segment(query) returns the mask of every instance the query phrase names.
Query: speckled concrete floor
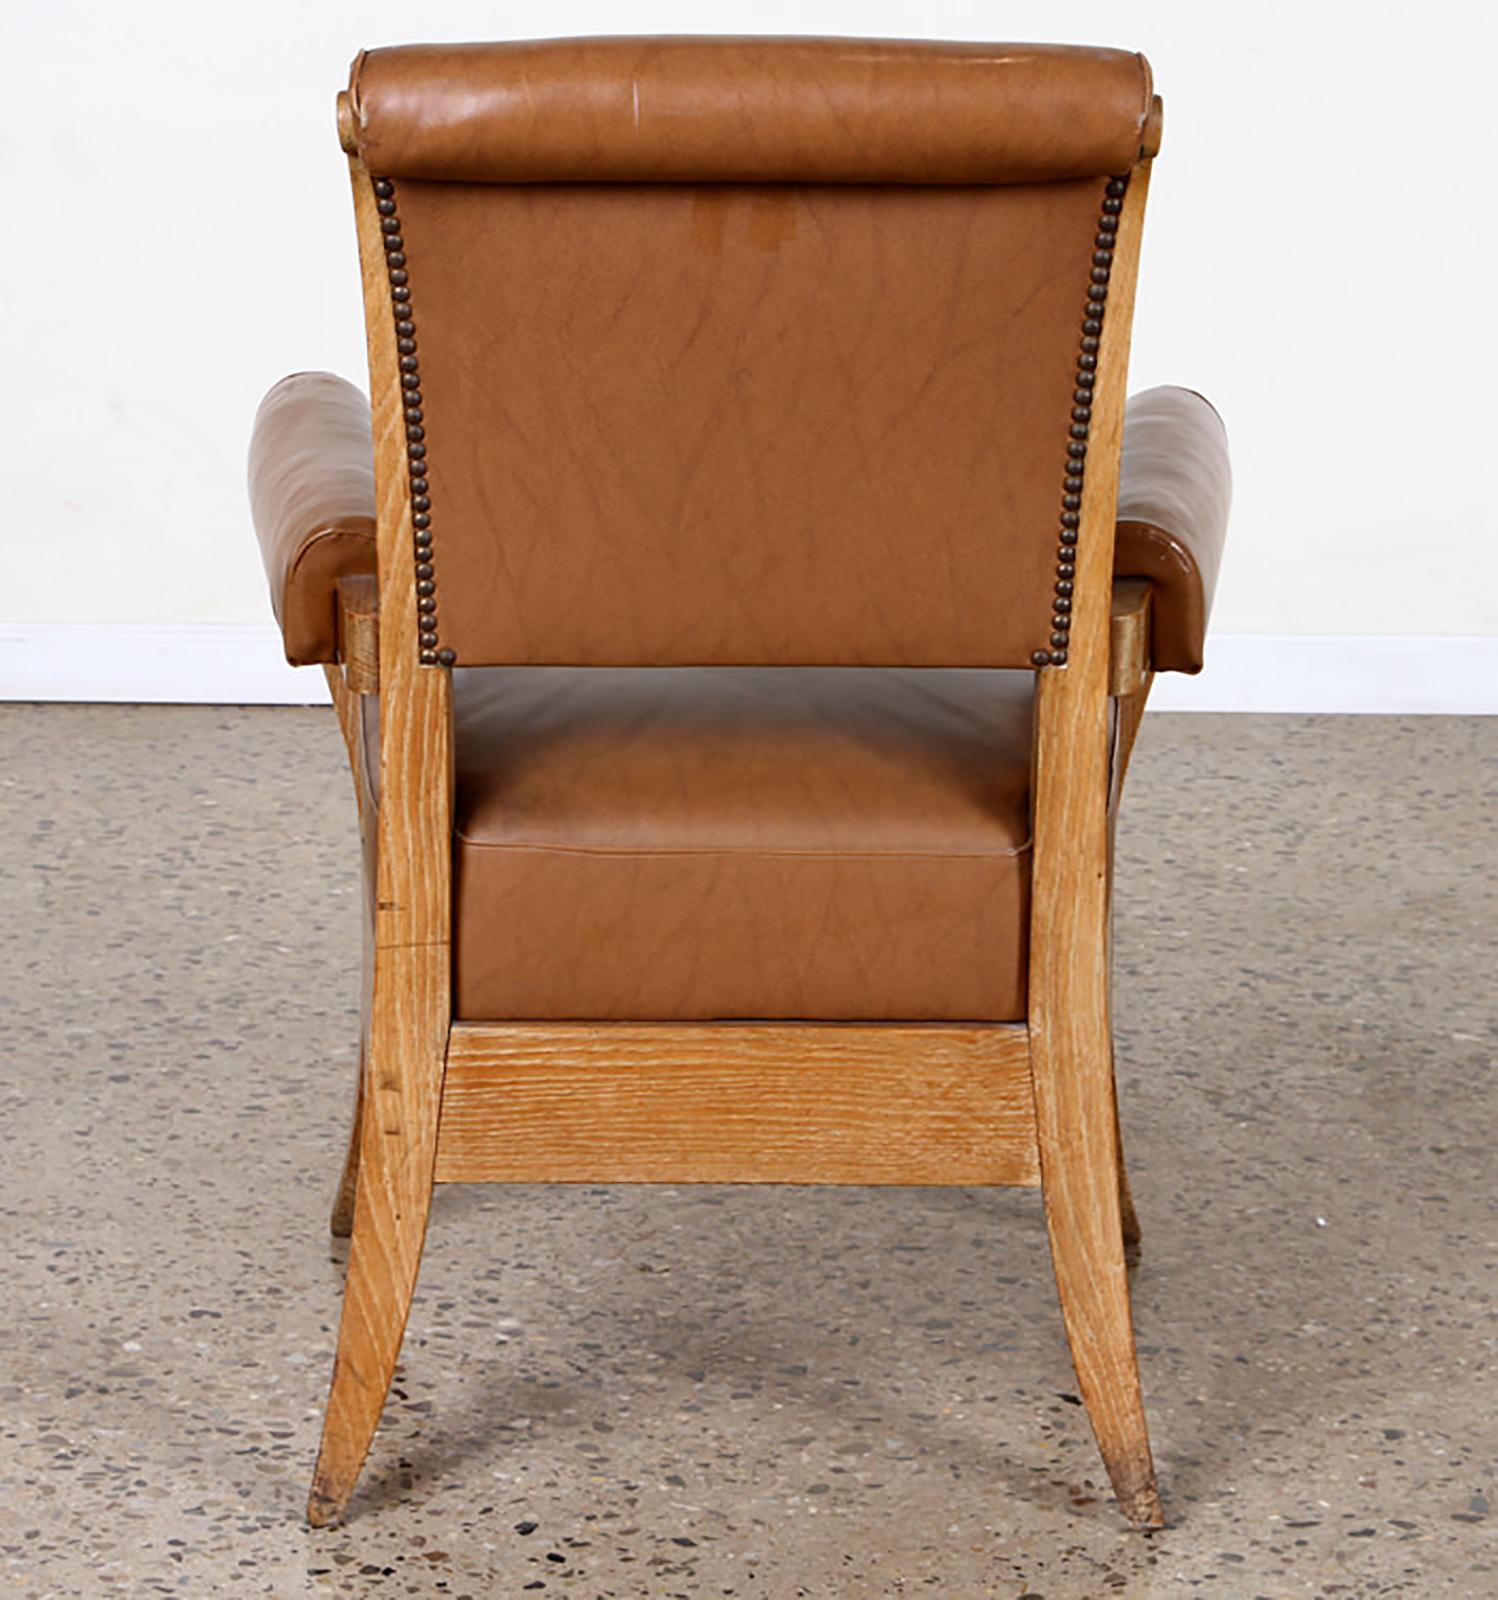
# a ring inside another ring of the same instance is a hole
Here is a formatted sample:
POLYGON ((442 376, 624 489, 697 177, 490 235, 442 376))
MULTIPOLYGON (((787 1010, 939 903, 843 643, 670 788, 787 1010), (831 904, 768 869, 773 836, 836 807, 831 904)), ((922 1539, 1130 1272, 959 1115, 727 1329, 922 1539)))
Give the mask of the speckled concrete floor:
POLYGON ((355 852, 342 754, 329 712, 167 708, 3 707, 3 1155, 0 1159, 0 1590, 20 1596, 502 1596, 969 1597, 1498 1595, 1494 1526, 1493 879, 1482 805, 1498 750, 1498 722, 1152 717, 1142 739, 1124 825, 1118 982, 1126 1125, 1147 1239, 1136 1291, 1144 1368, 1171 1529, 1151 1539, 1125 1533, 1104 1489, 1058 1325, 1036 1195, 998 1191, 465 1189, 441 1190, 402 1374, 350 1524, 314 1535, 300 1521, 339 1302, 340 1263, 324 1229, 354 1070, 355 852))

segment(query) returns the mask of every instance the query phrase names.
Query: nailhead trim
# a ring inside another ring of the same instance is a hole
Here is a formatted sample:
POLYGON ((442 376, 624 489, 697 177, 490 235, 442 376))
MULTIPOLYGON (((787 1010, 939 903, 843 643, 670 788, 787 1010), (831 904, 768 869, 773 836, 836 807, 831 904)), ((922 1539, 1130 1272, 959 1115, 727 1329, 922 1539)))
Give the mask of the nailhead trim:
MULTIPOLYGON (((1081 498, 1091 417, 1091 401, 1118 220, 1128 179, 1116 176, 1106 184, 1090 272, 1065 466, 1057 572, 1048 646, 1032 652, 1034 666, 1064 666, 1067 660, 1081 498)), ((439 646, 430 510, 430 463, 427 457, 413 308, 393 181, 376 177, 374 185, 390 281, 405 410, 418 600, 420 661, 425 665, 454 666, 456 652, 439 646)))
POLYGON ((1107 181, 1094 243, 1073 397, 1064 477, 1055 587, 1047 646, 1034 650, 1031 660, 1036 667, 1065 666, 1067 659, 1076 570, 1075 564, 1095 376, 1119 216, 1127 186, 1128 178, 1116 177, 1107 181))
POLYGON ((431 523, 430 466, 427 449, 415 325, 407 263, 392 180, 377 177, 372 181, 385 251, 392 300, 405 423, 418 615, 419 661, 424 665, 453 666, 456 652, 439 646, 435 572, 431 523))

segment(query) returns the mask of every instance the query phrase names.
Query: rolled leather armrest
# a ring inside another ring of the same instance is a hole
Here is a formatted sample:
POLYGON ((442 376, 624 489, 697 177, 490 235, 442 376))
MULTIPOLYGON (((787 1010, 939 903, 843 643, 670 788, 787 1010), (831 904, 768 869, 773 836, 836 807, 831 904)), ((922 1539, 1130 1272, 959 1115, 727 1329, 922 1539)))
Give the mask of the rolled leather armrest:
POLYGON ((375 572, 375 492, 371 413, 368 401, 357 387, 330 373, 300 373, 281 380, 265 397, 255 419, 249 455, 249 488, 252 514, 288 661, 296 665, 334 661, 337 648, 337 584, 339 577, 375 572))
POLYGON ((1231 500, 1231 473, 1225 429, 1215 409, 1199 393, 1164 385, 1131 397, 1126 406, 1119 488, 1114 571, 1116 578, 1142 578, 1152 584, 1151 655, 1154 669, 1194 673, 1201 671, 1208 618, 1220 567, 1231 500))

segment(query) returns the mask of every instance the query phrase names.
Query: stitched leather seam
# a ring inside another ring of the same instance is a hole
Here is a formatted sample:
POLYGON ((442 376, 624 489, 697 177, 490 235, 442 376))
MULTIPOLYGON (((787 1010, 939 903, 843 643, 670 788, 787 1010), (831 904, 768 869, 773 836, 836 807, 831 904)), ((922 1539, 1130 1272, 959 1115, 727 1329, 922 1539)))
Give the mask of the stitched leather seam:
POLYGON ((356 529, 336 526, 325 526, 304 537, 287 569, 283 594, 290 589, 304 561, 314 549, 334 539, 350 539, 369 545, 372 551, 376 544, 375 534, 356 529))

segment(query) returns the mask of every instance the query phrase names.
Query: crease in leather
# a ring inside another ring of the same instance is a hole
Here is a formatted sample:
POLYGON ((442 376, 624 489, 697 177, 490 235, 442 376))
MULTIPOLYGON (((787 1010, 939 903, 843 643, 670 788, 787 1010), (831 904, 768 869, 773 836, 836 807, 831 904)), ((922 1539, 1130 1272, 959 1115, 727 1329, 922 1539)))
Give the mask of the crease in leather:
MULTIPOLYGON (((399 179, 398 200, 420 330, 443 638, 465 662, 808 664, 803 700, 743 675, 745 701, 715 700, 728 680, 659 686, 665 713, 646 715, 625 671, 585 671, 549 701, 510 673, 478 724, 459 674, 452 958, 457 1015, 615 1020, 704 1017, 1007 1021, 1026 1015, 1032 673, 983 695, 919 672, 824 682, 812 665, 1023 666, 1048 632, 1055 524, 1080 316, 1103 176, 1132 167, 1152 104, 1147 62, 1115 52, 918 45, 861 41, 671 39, 360 52, 350 99, 366 165, 399 179)), ((1203 402, 1151 393, 1130 414, 1158 439, 1126 470, 1118 520, 1156 589, 1160 655, 1201 645, 1227 517, 1227 449, 1203 402)), ((372 555, 372 534, 313 514, 318 495, 341 483, 358 521, 371 466, 368 403, 340 379, 304 374, 306 402, 276 407, 290 467, 260 538, 289 649, 291 604, 331 615, 339 559, 372 555)))
MULTIPOLYGON (((1129 428, 1126 422, 1121 470, 1123 477, 1115 549, 1115 576, 1144 578, 1154 587, 1154 653, 1156 670, 1199 672, 1203 663, 1205 634, 1224 542, 1231 484, 1225 430, 1216 408, 1197 391, 1168 386, 1131 396, 1128 413, 1136 427, 1146 410, 1153 409, 1157 428, 1179 418, 1190 486, 1218 477, 1226 484, 1225 497, 1215 503, 1209 491, 1196 511, 1180 511, 1178 484, 1176 509, 1168 514, 1158 510, 1162 497, 1129 449, 1129 428), (1132 513, 1154 500, 1158 519, 1152 523, 1132 513), (1204 416, 1216 424, 1215 430, 1203 428, 1204 416)), ((347 572, 375 572, 374 495, 371 476, 365 511, 306 525, 291 517, 295 541, 284 572, 269 546, 280 533, 262 534, 274 613, 285 637, 288 658, 297 664, 333 659, 336 648, 336 578, 347 572), (332 571, 314 571, 333 545, 346 544, 348 560, 335 560, 332 571), (349 525, 362 519, 369 528, 349 525)), ((359 391, 324 373, 298 373, 276 384, 267 399, 289 384, 330 381, 343 387, 368 421, 368 402, 359 391)), ((315 417, 294 426, 320 427, 315 417)))
POLYGON ((418 323, 441 643, 465 665, 881 665, 1026 668, 1050 636, 1061 486, 1073 407, 1078 340, 1104 183, 1091 179, 996 188, 886 188, 866 186, 475 185, 402 180, 396 199, 418 323))

